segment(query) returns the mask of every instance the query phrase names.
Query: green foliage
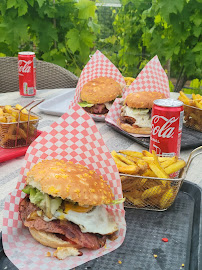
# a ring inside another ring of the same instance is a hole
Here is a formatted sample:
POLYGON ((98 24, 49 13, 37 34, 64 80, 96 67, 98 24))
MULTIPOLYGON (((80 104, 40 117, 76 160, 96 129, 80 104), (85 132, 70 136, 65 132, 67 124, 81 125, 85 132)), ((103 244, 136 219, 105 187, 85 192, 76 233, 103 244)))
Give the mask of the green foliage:
POLYGON ((104 40, 99 40, 99 44, 105 54, 109 56, 112 61, 117 65, 123 74, 127 76, 136 76, 144 66, 153 56, 158 55, 163 67, 169 59, 171 61, 171 76, 177 77, 182 72, 190 79, 197 77, 201 78, 202 66, 202 11, 200 7, 200 1, 194 0, 191 1, 187 0, 152 0, 148 1, 142 0, 137 1, 131 0, 121 0, 122 7, 112 13, 114 17, 113 28, 113 33, 104 40))
POLYGON ((171 62, 171 76, 178 77, 179 74, 184 74, 188 79, 201 78, 202 68, 202 19, 201 0, 125 0, 120 0, 122 6, 119 8, 101 6, 96 8, 96 1, 85 0, 0 0, 0 55, 17 56, 18 51, 27 50, 35 51, 37 58, 55 63, 68 69, 78 75, 80 75, 82 69, 89 59, 89 55, 93 54, 98 49, 101 51, 117 66, 124 76, 136 77, 149 60, 157 54, 163 67, 169 59, 171 62))
POLYGON ((198 88, 202 87, 202 80, 197 79, 193 79, 190 83, 190 87, 194 88, 198 88))
POLYGON ((1 55, 13 56, 17 56, 18 52, 25 50, 35 51, 37 58, 55 63, 68 69, 79 75, 84 66, 89 59, 89 56, 94 46, 94 42, 99 31, 99 26, 97 23, 97 19, 95 2, 88 0, 54 0, 1 0, 0 7, 0 51, 1 55))

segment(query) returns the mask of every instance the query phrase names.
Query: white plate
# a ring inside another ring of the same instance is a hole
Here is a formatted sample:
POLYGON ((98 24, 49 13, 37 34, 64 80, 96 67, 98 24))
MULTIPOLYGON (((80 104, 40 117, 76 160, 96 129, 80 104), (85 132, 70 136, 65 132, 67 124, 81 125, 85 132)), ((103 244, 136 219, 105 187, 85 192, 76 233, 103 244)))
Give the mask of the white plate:
POLYGON ((45 101, 38 105, 38 109, 43 112, 47 114, 55 115, 57 116, 61 116, 65 113, 67 112, 69 106, 71 101, 73 100, 75 93, 75 88, 69 88, 69 91, 60 95, 56 96, 45 101))

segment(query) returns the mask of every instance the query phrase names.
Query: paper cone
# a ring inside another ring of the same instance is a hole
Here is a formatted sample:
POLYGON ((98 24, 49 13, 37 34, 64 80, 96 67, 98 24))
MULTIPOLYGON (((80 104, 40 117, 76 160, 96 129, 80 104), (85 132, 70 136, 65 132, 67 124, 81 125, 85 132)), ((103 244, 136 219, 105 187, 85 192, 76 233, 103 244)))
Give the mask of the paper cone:
POLYGON ((12 263, 19 269, 50 269, 71 269, 88 261, 113 251, 121 245, 124 239, 126 231, 125 216, 125 212, 122 204, 107 206, 107 209, 113 213, 119 226, 118 237, 115 241, 107 240, 106 247, 96 250, 90 251, 82 249, 83 255, 78 257, 70 257, 62 261, 52 257, 45 257, 48 251, 53 253, 54 249, 43 246, 34 240, 31 236, 28 229, 22 225, 18 210, 20 200, 26 196, 22 191, 25 185, 25 179, 27 172, 31 169, 33 165, 44 159, 59 159, 70 160, 75 163, 79 163, 86 166, 90 169, 94 170, 104 178, 110 185, 116 199, 122 198, 122 190, 120 177, 116 166, 112 157, 91 117, 77 104, 69 110, 69 114, 64 114, 58 121, 54 123, 33 142, 28 149, 24 160, 24 164, 21 170, 19 180, 15 190, 7 197, 4 208, 3 229, 3 245, 5 253, 12 263))
MULTIPOLYGON (((122 130, 120 126, 116 123, 120 115, 122 106, 120 103, 122 103, 128 94, 135 92, 143 92, 141 91, 152 92, 154 91, 159 92, 165 94, 166 98, 170 97, 170 92, 168 79, 166 74, 164 70, 161 65, 157 56, 156 56, 150 60, 130 86, 125 88, 122 98, 117 98, 110 109, 105 119, 105 121, 114 126, 120 130, 124 133, 128 133, 126 131, 122 130)), ((130 136, 137 137, 148 137, 151 135, 139 134, 134 134, 130 133, 130 136)))
MULTIPOLYGON (((80 93, 84 85, 88 82, 96 78, 101 77, 108 77, 113 79, 120 84, 124 88, 125 84, 125 81, 123 77, 120 72, 111 61, 98 50, 97 50, 93 56, 91 58, 84 68, 81 74, 77 85, 75 94, 72 106, 79 102, 80 100, 80 93)), ((101 115, 91 114, 91 117, 96 121, 105 121, 105 116, 101 115)))

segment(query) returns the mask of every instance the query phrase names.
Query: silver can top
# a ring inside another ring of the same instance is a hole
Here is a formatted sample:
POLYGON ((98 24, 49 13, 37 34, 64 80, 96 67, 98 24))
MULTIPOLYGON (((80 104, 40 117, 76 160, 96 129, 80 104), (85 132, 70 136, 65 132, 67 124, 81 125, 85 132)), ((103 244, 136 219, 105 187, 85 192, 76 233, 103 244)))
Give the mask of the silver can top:
POLYGON ((159 106, 166 107, 179 107, 183 106, 183 102, 179 100, 175 100, 170 98, 166 99, 158 99, 154 101, 154 104, 159 106))
POLYGON ((33 52, 27 51, 23 51, 25 52, 18 52, 19 55, 35 55, 35 53, 33 52))

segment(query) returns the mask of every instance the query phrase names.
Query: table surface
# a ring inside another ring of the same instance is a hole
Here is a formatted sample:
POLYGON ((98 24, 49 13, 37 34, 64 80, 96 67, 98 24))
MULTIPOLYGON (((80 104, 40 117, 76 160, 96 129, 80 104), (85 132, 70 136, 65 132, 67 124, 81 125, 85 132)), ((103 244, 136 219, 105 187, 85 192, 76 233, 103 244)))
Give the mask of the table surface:
MULTIPOLYGON (((18 179, 21 167, 23 162, 24 156, 0 163, 0 230, 2 229, 3 211, 5 199, 7 195, 15 189, 18 179)), ((128 149, 137 151, 141 151, 145 148, 132 140, 118 133, 102 122, 96 122, 96 125, 100 132, 106 145, 110 151, 114 150, 117 151, 123 149, 128 149)), ((26 98, 20 96, 19 92, 3 93, 0 94, 0 105, 14 105, 16 104, 25 105, 34 99, 43 98, 48 99, 69 91, 68 89, 48 89, 44 90, 38 90, 36 96, 31 98, 26 98)), ((187 180, 196 184, 202 188, 202 163, 201 161, 202 155, 199 155, 193 160, 186 176, 186 180, 187 180)), ((43 131, 60 117, 57 116, 44 114, 36 107, 32 111, 42 116, 42 118, 39 123, 38 129, 43 131)), ((180 157, 187 161, 189 155, 193 149, 181 151, 180 157)), ((171 93, 171 97, 177 98, 178 93, 171 93)))

